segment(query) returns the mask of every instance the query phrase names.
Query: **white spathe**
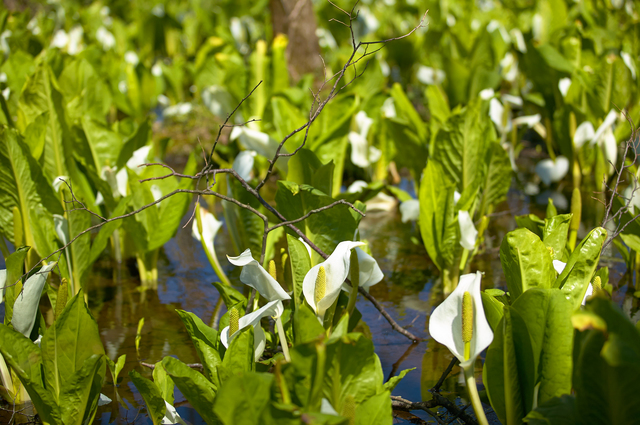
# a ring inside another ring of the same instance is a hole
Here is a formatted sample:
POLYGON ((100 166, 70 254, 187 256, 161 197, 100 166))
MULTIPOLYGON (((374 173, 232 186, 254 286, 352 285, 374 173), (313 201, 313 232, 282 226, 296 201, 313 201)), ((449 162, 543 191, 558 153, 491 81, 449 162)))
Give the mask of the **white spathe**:
POLYGON ((53 214, 54 228, 59 240, 65 245, 69 243, 69 239, 68 221, 63 215, 53 214))
POLYGON ((424 84, 429 85, 436 85, 441 83, 445 80, 446 76, 444 71, 425 66, 420 66, 417 72, 416 76, 419 81, 424 84))
POLYGON ((188 115, 193 109, 193 105, 188 102, 184 102, 174 105, 170 106, 163 110, 163 115, 166 117, 184 117, 188 115))
POLYGON ((134 66, 134 67, 138 65, 139 61, 139 57, 138 56, 135 52, 131 51, 127 51, 126 53, 125 51, 124 58, 125 62, 129 64, 134 66))
POLYGON ((566 263, 558 260, 553 260, 553 266, 557 273, 560 274, 563 272, 566 266, 566 263))
POLYGON ((339 243, 331 255, 323 262, 316 265, 310 269, 303 279, 303 293, 307 302, 312 308, 320 320, 323 321, 326 310, 331 306, 338 296, 345 281, 349 274, 350 262, 350 253, 351 249, 364 245, 364 242, 357 242, 346 241, 339 243), (326 284, 326 290, 323 298, 316 304, 315 299, 315 287, 319 269, 321 266, 325 268, 326 284))
POLYGON ((494 336, 485 316, 480 292, 482 275, 479 271, 474 274, 466 274, 460 277, 458 285, 455 289, 433 312, 429 321, 429 332, 436 341, 446 346, 456 358, 460 360, 460 365, 464 370, 472 367, 478 355, 491 344, 494 336), (470 356, 468 360, 464 359, 464 348, 465 344, 462 337, 462 307, 464 292, 469 292, 473 301, 473 332, 470 344, 470 356))
POLYGON ((595 136, 595 130, 593 126, 589 121, 585 121, 578 126, 574 134, 573 141, 574 147, 578 149, 582 147, 586 142, 590 142, 595 136))
POLYGON ((138 174, 142 173, 141 165, 147 163, 148 158, 151 146, 144 146, 134 151, 131 158, 127 161, 126 166, 138 174))
POLYGON ((24 285, 22 292, 18 295, 15 301, 12 320, 12 324, 15 330, 19 332, 28 338, 35 324, 40 298, 49 273, 58 263, 52 262, 42 268, 28 279, 24 285))
MULTIPOLYGON (((240 126, 238 127, 234 127, 230 135, 230 140, 238 140, 245 149, 255 151, 262 156, 271 159, 275 156, 279 143, 267 134, 257 130, 250 129, 245 126, 240 126)), ((278 161, 278 166, 283 168, 286 173, 287 158, 280 158, 278 161)), ((280 151, 280 153, 288 153, 284 146, 280 151)))
POLYGON ((353 164, 359 167, 364 168, 378 161, 381 156, 381 151, 373 146, 369 146, 367 139, 367 136, 370 128, 373 123, 373 119, 369 118, 365 111, 359 111, 354 118, 356 130, 352 131, 348 134, 348 139, 351 144, 351 160, 353 164))
POLYGON ((458 211, 458 221, 461 235, 460 244, 462 247, 470 251, 472 251, 475 247, 476 242, 478 233, 477 229, 476 229, 468 211, 458 211))
POLYGON ((358 193, 360 192, 368 186, 367 182, 366 182, 362 180, 356 180, 348 187, 346 192, 349 193, 358 193))
POLYGON ((564 78, 560 80, 559 79, 558 87, 563 97, 566 97, 572 82, 570 78, 564 78))
POLYGON ((490 88, 486 88, 479 92, 479 96, 484 100, 488 100, 494 97, 495 96, 495 92, 494 89, 490 88))
POLYGON ((392 97, 388 97, 384 102, 381 108, 381 111, 383 115, 387 118, 396 118, 397 116, 394 99, 392 97))
POLYGON ((112 400, 104 394, 100 393, 98 401, 98 406, 100 407, 108 404, 112 402, 112 400))
POLYGON ((164 425, 174 424, 187 425, 183 419, 180 416, 173 405, 172 405, 165 400, 165 415, 163 418, 161 423, 164 425))
POLYGON ((563 156, 557 156, 555 162, 551 159, 545 159, 537 163, 534 171, 547 186, 554 182, 560 181, 566 175, 569 170, 569 160, 563 156))
POLYGON ((511 131, 512 125, 511 114, 507 115, 506 124, 504 122, 504 107, 500 101, 493 97, 490 101, 489 114, 490 118, 497 128, 501 134, 507 133, 511 131))
POLYGON ((621 52, 621 54, 620 55, 624 63, 630 71, 634 80, 636 79, 636 70, 635 65, 632 58, 629 54, 625 52, 621 52))
POLYGON ((399 207, 401 215, 401 220, 404 224, 409 221, 416 221, 419 219, 420 211, 420 207, 419 200, 415 199, 412 199, 407 201, 402 202, 399 207))
POLYGON ((256 152, 252 150, 246 150, 239 153, 234 160, 232 168, 238 173, 243 180, 248 181, 251 179, 252 171, 254 164, 255 160, 256 152))
POLYGON ((115 46, 116 42, 114 35, 108 30, 104 26, 100 26, 96 32, 96 38, 98 42, 102 45, 103 50, 107 51, 111 49, 115 46))
MULTIPOLYGON (((150 189, 154 202, 159 200, 163 195, 161 188, 157 185, 155 184, 150 187, 150 189)), ((161 202, 160 202, 155 205, 159 208, 161 206, 161 202)))
POLYGON ((68 180, 68 176, 59 176, 55 178, 54 179, 52 183, 53 189, 57 192, 59 192, 60 187, 68 180))
MULTIPOLYGON (((222 226, 222 222, 218 221, 212 213, 200 206, 200 217, 202 221, 202 230, 203 228, 202 237, 204 238, 205 244, 210 254, 214 254, 214 240, 217 233, 222 226)), ((192 235, 196 240, 201 241, 201 237, 198 229, 197 218, 193 220, 192 229, 192 235)))
MULTIPOLYGON (((254 330, 254 360, 258 361, 264 350, 266 343, 266 338, 259 321, 264 317, 276 316, 278 307, 282 308, 282 303, 279 299, 266 304, 261 308, 240 318, 239 321, 239 331, 249 326, 253 326, 254 330)), ((221 341, 225 347, 229 348, 229 345, 237 333, 237 332, 232 335, 229 335, 229 325, 222 330, 220 335, 221 341)))
POLYGON ((593 293, 593 286, 590 282, 586 291, 581 304, 584 305, 585 305, 587 300, 593 293))
POLYGON ((288 300, 290 297, 276 280, 252 257, 250 249, 246 249, 240 256, 236 257, 227 256, 230 263, 238 267, 242 267, 242 271, 240 277, 241 282, 255 289, 263 297, 270 301, 279 300, 288 300))
POLYGON ((526 125, 528 128, 532 128, 537 124, 541 122, 541 115, 539 114, 534 114, 536 115, 521 116, 516 118, 512 120, 512 124, 517 127, 522 125, 526 125))

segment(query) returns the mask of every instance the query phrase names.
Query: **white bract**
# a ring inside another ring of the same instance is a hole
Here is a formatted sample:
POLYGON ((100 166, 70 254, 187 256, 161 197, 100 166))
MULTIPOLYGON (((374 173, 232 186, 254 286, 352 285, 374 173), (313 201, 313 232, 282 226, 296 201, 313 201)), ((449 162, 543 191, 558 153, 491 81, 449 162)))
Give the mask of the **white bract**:
POLYGON ((380 211, 384 211, 386 212, 391 211, 397 207, 397 201, 395 197, 386 194, 382 192, 380 192, 373 197, 365 202, 368 212, 380 211))
POLYGON ((460 244, 462 247, 470 251, 472 251, 475 247, 478 232, 476 229, 468 211, 459 211, 458 216, 458 221, 461 235, 460 244))
POLYGON ((54 179, 52 183, 53 189, 57 192, 59 192, 60 187, 68 180, 68 176, 59 176, 55 178, 54 179))
POLYGON ((418 80, 422 83, 426 85, 437 85, 441 83, 445 80, 446 76, 444 71, 425 66, 420 66, 417 72, 416 76, 418 80))
POLYGON ((242 267, 242 271, 240 277, 241 282, 251 287, 260 293, 260 295, 270 301, 278 300, 278 301, 291 299, 276 280, 252 257, 250 249, 246 249, 239 257, 231 257, 227 256, 228 260, 235 266, 242 267))
POLYGON ((12 324, 15 330, 19 332, 28 338, 35 324, 40 298, 49 273, 58 263, 54 262, 43 267, 29 278, 24 285, 22 292, 18 295, 15 301, 12 320, 12 324))
MULTIPOLYGON (((262 156, 269 158, 273 158, 280 143, 267 134, 260 131, 251 129, 244 126, 238 126, 234 127, 230 135, 230 140, 234 140, 238 139, 240 143, 245 149, 255 151, 262 156)), ((281 167, 286 173, 287 167, 287 157, 278 159, 278 167, 281 167)), ((280 153, 287 153, 287 150, 283 147, 280 151, 280 153)))
POLYGON ((569 162, 567 158, 563 156, 558 156, 555 162, 551 159, 545 159, 537 163, 534 171, 547 186, 554 182, 560 181, 566 175, 569 170, 569 162))
POLYGON ((553 260, 553 266, 557 273, 560 274, 562 273, 566 266, 566 263, 563 262, 558 260, 553 260))
POLYGON ((252 150, 246 150, 239 153, 234 160, 232 168, 238 173, 243 180, 247 181, 251 179, 253 166, 255 161, 256 152, 252 150))
POLYGON ((364 111, 359 111, 355 117, 355 123, 356 131, 351 131, 348 135, 348 139, 351 144, 351 162, 359 167, 364 168, 379 160, 381 156, 381 151, 374 147, 368 145, 367 136, 370 128, 373 123, 372 119, 368 117, 364 111))
POLYGON ((138 56, 135 52, 131 51, 127 51, 124 55, 124 59, 126 63, 133 65, 134 67, 138 65, 139 61, 139 57, 138 56))
POLYGON ((311 268, 304 278, 303 283, 303 290, 304 296, 307 302, 312 308, 320 320, 323 321, 326 310, 331 306, 338 296, 343 285, 349 274, 351 249, 365 244, 362 242, 357 242, 345 241, 338 244, 333 253, 323 262, 318 264, 311 268), (325 272, 325 286, 323 293, 316 303, 316 283, 320 267, 323 267, 325 272))
POLYGON ((98 42, 102 45, 103 50, 110 50, 115 46, 116 42, 114 35, 108 30, 104 26, 100 26, 96 32, 96 38, 98 42))
POLYGON ((566 97, 572 82, 570 78, 564 78, 559 81, 558 86, 561 93, 563 97, 566 97))
POLYGON ((429 332, 436 341, 446 346, 456 358, 460 360, 460 365, 464 370, 472 367, 478 355, 491 344, 494 336, 485 316, 480 292, 482 274, 478 272, 474 274, 468 274, 461 276, 457 288, 434 310, 429 322, 429 332), (473 303, 472 336, 470 342, 470 350, 469 357, 465 358, 465 344, 463 340, 462 317, 464 292, 469 292, 473 303))
POLYGON ((55 231, 60 241, 64 245, 68 244, 69 240, 69 236, 68 223, 67 219, 63 216, 54 213, 53 217, 54 221, 54 225, 55 231))
POLYGON ((163 115, 166 117, 184 117, 188 115, 192 111, 193 107, 191 103, 186 102, 182 102, 175 105, 170 106, 163 110, 163 115))
POLYGON ((416 221, 419 219, 420 211, 420 204, 418 199, 412 199, 407 201, 402 202, 399 207, 401 215, 401 222, 405 223, 409 221, 416 221))
POLYGON ((255 361, 258 361, 264 350, 266 342, 266 338, 259 321, 264 317, 276 316, 278 305, 282 306, 280 300, 274 300, 276 301, 271 301, 258 310, 239 318, 238 324, 239 328, 237 332, 229 336, 229 326, 225 327, 220 334, 221 341, 227 349, 235 336, 241 330, 249 326, 253 326, 254 330, 254 357, 255 361))
POLYGON ((174 406, 169 403, 165 400, 165 415, 163 418, 161 423, 164 425, 167 424, 175 424, 186 425, 185 421, 179 415, 174 406))
MULTIPOLYGON (((202 221, 202 225, 203 233, 202 237, 208 250, 212 254, 215 252, 214 247, 214 240, 218 230, 222 227, 222 222, 218 221, 213 214, 204 208, 200 207, 200 217, 202 221)), ((192 229, 192 237, 201 242, 200 232, 199 234, 197 220, 193 220, 192 229)))
POLYGON ((586 291, 581 304, 583 305, 587 305, 586 304, 587 299, 593 295, 593 286, 590 282, 586 291))

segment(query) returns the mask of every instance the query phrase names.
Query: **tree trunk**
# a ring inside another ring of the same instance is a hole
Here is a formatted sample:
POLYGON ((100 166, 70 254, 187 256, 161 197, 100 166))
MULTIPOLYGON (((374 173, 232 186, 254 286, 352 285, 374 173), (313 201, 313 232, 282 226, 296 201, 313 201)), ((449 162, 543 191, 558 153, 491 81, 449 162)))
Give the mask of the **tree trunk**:
POLYGON ((317 24, 311 0, 270 0, 270 5, 274 35, 283 34, 288 37, 288 44, 286 53, 289 73, 293 81, 297 82, 304 74, 312 73, 318 76, 323 76, 323 63, 320 56, 320 48, 316 32, 317 24))

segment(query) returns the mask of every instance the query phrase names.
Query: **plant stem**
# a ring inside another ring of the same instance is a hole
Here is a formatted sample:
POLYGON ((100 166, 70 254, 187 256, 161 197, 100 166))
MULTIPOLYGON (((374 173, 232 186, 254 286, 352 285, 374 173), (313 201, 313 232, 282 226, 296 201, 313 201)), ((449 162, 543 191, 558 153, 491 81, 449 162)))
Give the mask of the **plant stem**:
POLYGON ((290 359, 288 344, 282 322, 281 317, 276 318, 276 326, 284 356, 286 361, 288 362, 292 361, 290 359))
POLYGON ((488 425, 488 421, 485 414, 484 409, 480 400, 474 375, 474 366, 472 365, 469 367, 464 369, 465 380, 469 396, 479 424, 482 425, 488 425))

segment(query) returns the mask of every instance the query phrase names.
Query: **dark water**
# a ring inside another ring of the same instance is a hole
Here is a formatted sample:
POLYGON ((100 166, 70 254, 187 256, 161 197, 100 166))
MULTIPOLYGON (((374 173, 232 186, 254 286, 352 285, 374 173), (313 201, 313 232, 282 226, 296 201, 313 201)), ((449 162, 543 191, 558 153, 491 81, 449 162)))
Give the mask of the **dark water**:
MULTIPOLYGON (((150 372, 138 362, 156 363, 169 354, 187 363, 198 362, 193 346, 175 310, 182 309, 193 312, 206 322, 210 321, 219 294, 210 283, 217 279, 199 244, 193 241, 190 225, 166 244, 160 257, 158 289, 141 292, 135 265, 115 265, 106 254, 94 267, 94 274, 88 283, 90 308, 97 321, 107 354, 113 360, 125 353, 128 359, 115 387, 108 372, 103 393, 115 401, 97 411, 96 423, 139 424, 151 423, 146 414, 143 401, 128 378, 128 372, 134 368, 150 377, 150 372), (138 357, 134 346, 139 318, 145 319, 138 357), (116 389, 122 403, 116 402, 116 389)), ((429 400, 429 389, 433 387, 452 358, 447 349, 428 338, 428 318, 431 312, 442 300, 438 285, 439 273, 418 241, 418 230, 415 223, 402 223, 397 209, 391 212, 371 212, 363 219, 360 226, 361 238, 367 240, 373 254, 385 274, 385 279, 370 289, 372 293, 401 325, 427 340, 414 345, 401 335, 393 331, 376 309, 364 299, 359 299, 357 306, 369 328, 386 377, 392 376, 404 369, 417 368, 401 381, 394 393, 412 401, 429 400)), ((515 228, 514 215, 533 213, 544 216, 546 196, 527 196, 515 180, 508 198, 493 215, 486 242, 487 250, 474 259, 471 271, 484 271, 483 288, 506 287, 497 250, 505 233, 515 228)), ((634 288, 626 283, 625 265, 610 251, 603 253, 603 262, 610 267, 610 281, 617 289, 613 299, 638 321, 638 299, 633 297, 634 288)), ((238 281, 238 271, 225 260, 224 253, 232 251, 225 227, 216 236, 216 251, 223 267, 232 280, 238 281)), ((465 403, 456 394, 466 394, 459 371, 456 367, 443 386, 443 393, 458 403, 465 403)), ((589 201, 590 193, 584 193, 583 198, 585 228, 590 228, 600 220, 596 201, 589 201)), ((204 423, 176 390, 176 407, 183 419, 193 424, 204 423)), ((431 418, 425 413, 415 413, 427 421, 431 418)), ((570 200, 569 188, 560 191, 570 200)), ((481 372, 477 370, 476 379, 481 385, 481 372)), ((410 190, 411 182, 403 182, 410 190)))

